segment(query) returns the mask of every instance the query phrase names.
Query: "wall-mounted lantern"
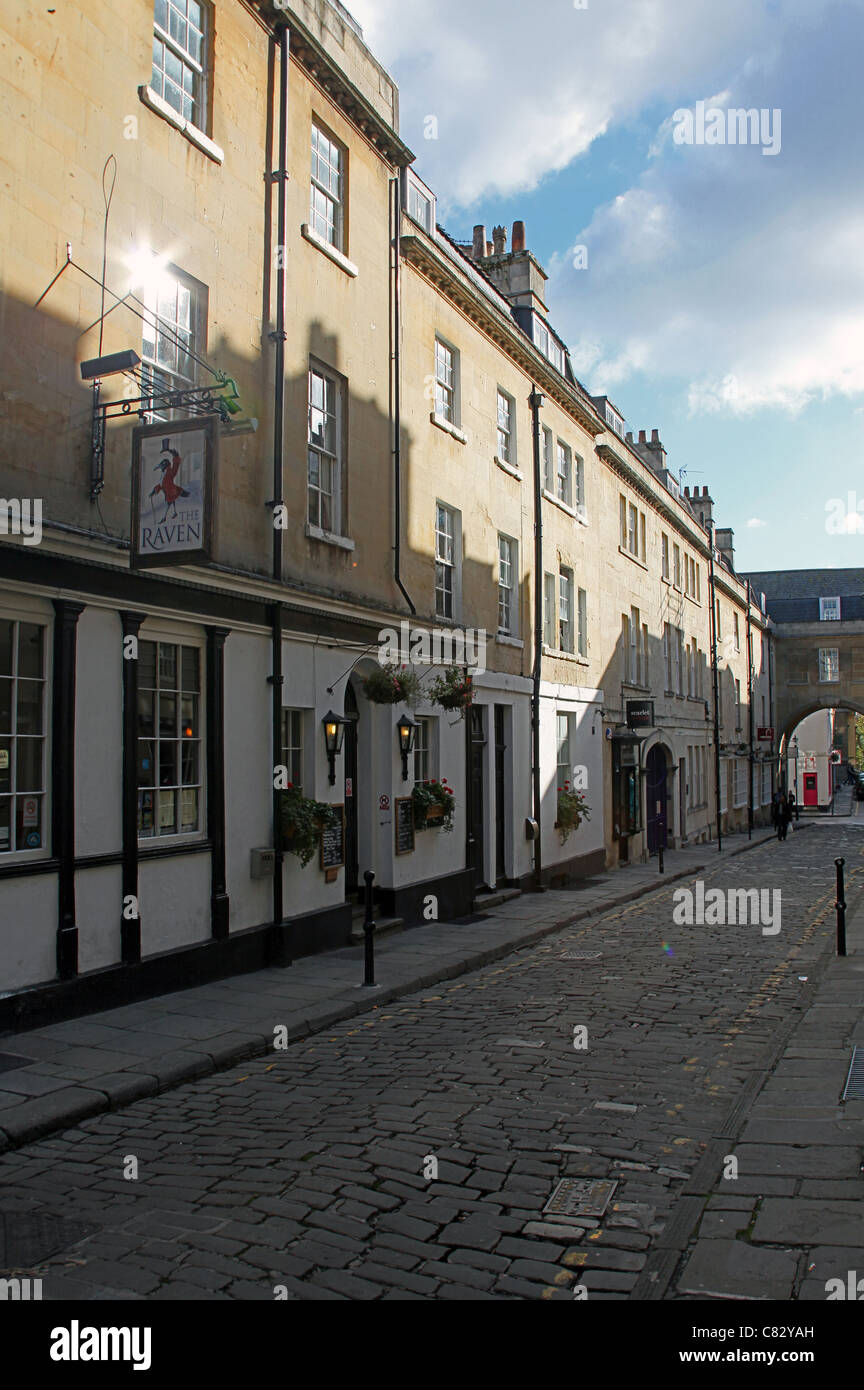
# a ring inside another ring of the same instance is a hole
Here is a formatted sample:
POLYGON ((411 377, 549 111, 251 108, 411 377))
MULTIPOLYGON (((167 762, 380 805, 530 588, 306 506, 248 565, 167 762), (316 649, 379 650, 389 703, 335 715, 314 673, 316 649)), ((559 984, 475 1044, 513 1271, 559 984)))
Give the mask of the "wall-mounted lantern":
POLYGON ((414 749, 419 725, 408 714, 403 714, 397 725, 397 731, 399 746, 402 762, 402 781, 408 780, 408 758, 414 749))
POLYGON ((336 781, 335 762, 336 756, 341 752, 346 721, 331 710, 323 718, 322 722, 324 730, 325 744, 329 766, 329 783, 334 786, 336 781))

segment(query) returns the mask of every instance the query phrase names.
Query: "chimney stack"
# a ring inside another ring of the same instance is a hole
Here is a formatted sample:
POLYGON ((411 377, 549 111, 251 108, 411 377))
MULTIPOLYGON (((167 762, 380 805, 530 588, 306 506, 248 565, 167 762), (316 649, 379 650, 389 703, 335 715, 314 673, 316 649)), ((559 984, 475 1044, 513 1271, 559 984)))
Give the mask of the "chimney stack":
POLYGON ((484 225, 480 224, 474 226, 473 239, 472 257, 475 261, 483 259, 486 253, 486 229, 484 225))
POLYGON ((515 221, 513 225, 511 249, 514 253, 526 250, 525 233, 525 226, 524 221, 515 221))
POLYGON ((492 232, 494 252, 495 256, 502 256, 506 254, 507 230, 505 226, 500 225, 493 228, 492 232))
POLYGON ((638 439, 639 444, 646 444, 646 430, 639 430, 638 439))

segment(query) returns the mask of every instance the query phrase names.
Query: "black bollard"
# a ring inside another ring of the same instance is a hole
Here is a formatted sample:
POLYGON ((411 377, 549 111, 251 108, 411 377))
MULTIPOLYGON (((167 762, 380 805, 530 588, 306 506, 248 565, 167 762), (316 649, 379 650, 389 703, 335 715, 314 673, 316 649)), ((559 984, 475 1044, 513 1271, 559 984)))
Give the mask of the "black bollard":
POLYGON ((837 955, 845 957, 847 953, 846 944, 846 909, 844 875, 845 859, 839 856, 835 860, 836 872, 836 882, 837 942, 837 955))
POLYGON ((365 952, 365 963, 364 986, 371 986, 375 985, 374 970, 374 936, 375 926, 373 916, 373 890, 374 872, 367 869, 364 873, 365 889, 365 915, 364 922, 365 952))
POLYGON ((661 844, 658 848, 659 873, 662 874, 665 872, 664 867, 664 848, 661 844))

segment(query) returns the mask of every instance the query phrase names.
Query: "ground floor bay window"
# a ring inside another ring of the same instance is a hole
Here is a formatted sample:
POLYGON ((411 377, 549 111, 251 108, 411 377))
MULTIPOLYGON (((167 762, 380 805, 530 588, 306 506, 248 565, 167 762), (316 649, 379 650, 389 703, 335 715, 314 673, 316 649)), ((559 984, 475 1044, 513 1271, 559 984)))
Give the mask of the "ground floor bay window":
POLYGON ((46 735, 45 626, 34 623, 0 618, 0 854, 45 848, 46 759, 45 754, 46 735))
POLYGON ((138 650, 137 750, 138 770, 138 835, 143 839, 194 834, 204 829, 202 800, 203 790, 201 706, 202 653, 198 646, 184 643, 140 640, 138 650))

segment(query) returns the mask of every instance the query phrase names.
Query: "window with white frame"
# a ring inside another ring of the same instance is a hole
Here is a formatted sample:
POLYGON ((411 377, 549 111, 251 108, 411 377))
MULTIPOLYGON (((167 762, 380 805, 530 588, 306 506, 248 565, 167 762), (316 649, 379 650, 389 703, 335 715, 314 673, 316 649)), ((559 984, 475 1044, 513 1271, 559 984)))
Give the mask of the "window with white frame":
POLYGON ((701 566, 697 563, 695 566, 695 597, 697 602, 701 602, 701 566))
POLYGON ((572 781, 573 775, 571 740, 571 715, 558 713, 556 720, 557 761, 556 770, 557 778, 556 785, 558 789, 562 789, 572 781))
POLYGON ((573 504, 581 513, 585 507, 585 494, 584 461, 582 457, 574 454, 573 459, 573 504))
POLYGON ((588 623, 587 612, 587 592, 579 587, 577 598, 577 649, 579 656, 586 658, 588 653, 588 638, 587 627, 588 623))
POLYGON ((633 607, 627 620, 628 642, 629 651, 628 674, 630 684, 638 684, 640 680, 639 657, 639 649, 641 634, 640 612, 638 608, 633 607))
POLYGON ((663 579, 669 581, 670 575, 669 537, 665 533, 661 533, 661 575, 663 579))
POLYGON ((148 838, 190 834, 203 829, 203 767, 201 725, 201 652, 197 646, 172 642, 139 640, 138 657, 137 759, 138 765, 138 796, 137 825, 139 837, 148 838))
POLYGON ((719 770, 720 784, 720 807, 721 813, 725 813, 728 809, 728 763, 725 761, 721 761, 719 770))
POLYGON ((638 554, 638 509, 631 503, 628 507, 627 547, 633 556, 638 554))
POLYGON ((742 712, 741 689, 741 680, 736 678, 735 683, 736 711, 736 729, 740 730, 742 727, 742 712))
POLYGON ((556 604, 556 575, 546 572, 544 576, 544 644, 551 649, 557 649, 556 604))
POLYGON ((672 630, 674 635, 673 650, 673 668, 674 684, 673 688, 676 694, 681 695, 685 693, 684 637, 682 629, 676 628, 672 630))
POLYGON ((740 652, 740 622, 739 615, 736 611, 733 615, 733 626, 734 648, 736 652, 740 652))
POLYGON ((207 121, 206 102, 206 68, 209 12, 205 6, 195 0, 155 0, 151 88, 181 116, 202 132, 206 132, 207 121))
POLYGON ((45 843, 47 698, 46 687, 46 627, 38 623, 0 618, 0 854, 23 850, 44 849, 45 843))
POLYGON ((456 355, 455 350, 441 339, 436 337, 435 342, 435 414, 440 418, 452 424, 457 424, 457 396, 456 355))
POLYGON ((457 556, 456 547, 456 511, 438 502, 436 510, 435 557, 435 586, 436 616, 452 619, 455 617, 456 575, 457 556))
POLYGON ((572 457, 570 449, 563 441, 558 440, 556 451, 556 495, 558 499, 567 505, 572 505, 572 457))
POLYGON ((431 191, 419 181, 412 171, 408 171, 407 178, 407 213, 416 222, 431 236, 435 230, 435 199, 431 191))
POLYGON ((433 718, 425 717, 417 720, 417 726, 413 754, 414 784, 429 782, 432 776, 431 752, 432 748, 432 732, 433 718))
POLYGON ((665 691, 670 694, 673 690, 672 661, 672 626, 668 623, 664 623, 663 638, 664 665, 665 683, 665 691))
POLYGON ((573 608, 574 584, 572 570, 562 566, 559 571, 558 612, 559 646, 560 650, 567 653, 572 653, 574 649, 573 608))
POLYGON ((515 636, 518 630, 518 548, 516 540, 499 533, 498 542, 499 555, 498 578, 498 630, 501 635, 515 636))
POLYGON ((345 151, 335 140, 313 121, 311 128, 311 155, 310 226, 319 237, 339 251, 345 252, 344 183, 345 151))
POLYGON ((839 681, 839 649, 835 648, 828 649, 818 649, 819 681, 825 683, 831 683, 839 681))
POLYGON ((297 709, 282 708, 282 738, 281 761, 288 774, 288 781, 292 787, 302 791, 304 783, 304 749, 303 745, 304 723, 304 711, 297 709))
POLYGON ((820 597, 819 601, 820 615, 820 621, 829 621, 840 620, 840 599, 838 595, 834 597, 820 597))
POLYGON ((516 460, 514 428, 514 403, 513 398, 499 388, 497 392, 497 457, 501 461, 515 466, 516 460))
POLYGON ((308 441, 307 518, 309 525, 329 534, 340 534, 342 522, 341 509, 343 458, 342 404, 343 384, 339 378, 318 364, 312 364, 308 376, 308 441))
MULTIPOLYGON (((189 390, 197 384, 196 361, 206 351, 207 288, 175 267, 162 267, 154 253, 152 273, 142 272, 141 298, 143 303, 142 358, 142 395, 189 390)), ((170 419, 178 412, 163 410, 151 416, 155 419, 170 419)))
POLYGON ((673 547, 673 582, 675 588, 681 589, 681 552, 679 547, 676 543, 673 547))
POLYGON ((563 373, 564 365, 564 357, 562 348, 544 323, 535 314, 533 322, 535 344, 543 354, 556 368, 559 372, 563 373))
POLYGON ((546 491, 554 495, 555 491, 555 472, 554 437, 550 428, 543 427, 543 469, 544 487, 546 491))
POLYGON ((747 803, 747 761, 743 759, 735 759, 733 765, 733 804, 735 808, 739 808, 747 803))

